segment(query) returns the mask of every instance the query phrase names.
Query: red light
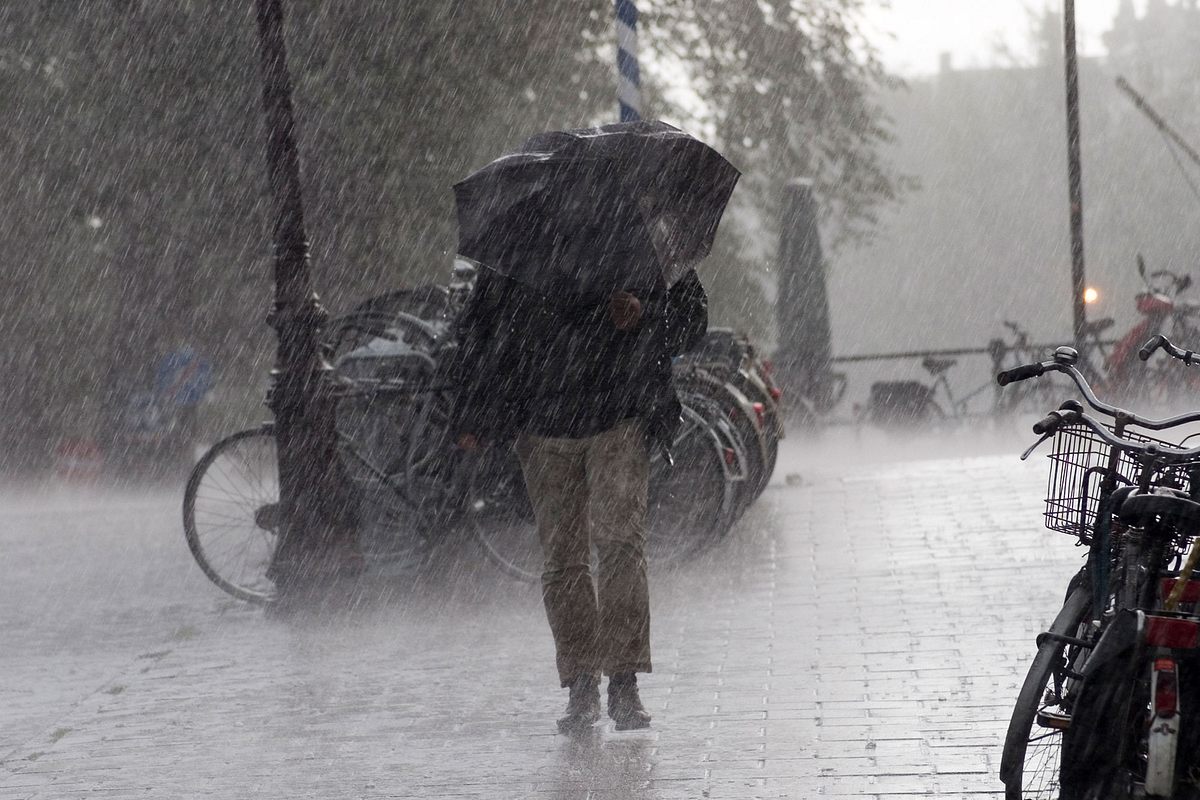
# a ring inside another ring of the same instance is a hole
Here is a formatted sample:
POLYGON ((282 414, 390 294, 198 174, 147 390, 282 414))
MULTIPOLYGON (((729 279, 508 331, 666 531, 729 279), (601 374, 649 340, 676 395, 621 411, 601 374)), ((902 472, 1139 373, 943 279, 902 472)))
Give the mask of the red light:
POLYGON ((1145 644, 1152 646, 1192 649, 1200 645, 1200 623, 1194 620, 1146 615, 1145 620, 1145 644))
POLYGON ((765 427, 765 405, 760 402, 753 403, 753 408, 757 419, 758 427, 761 428, 765 427))
POLYGON ((728 466, 733 466, 736 462, 736 455, 735 451, 731 448, 724 448, 724 455, 725 461, 728 466))
POLYGON ((783 394, 782 390, 777 387, 772 386, 768 389, 770 395, 773 400, 777 401, 781 398, 783 394))
POLYGON ((1155 660, 1153 685, 1154 705, 1156 716, 1165 717, 1173 716, 1178 710, 1178 694, 1176 664, 1172 659, 1163 658, 1155 660))

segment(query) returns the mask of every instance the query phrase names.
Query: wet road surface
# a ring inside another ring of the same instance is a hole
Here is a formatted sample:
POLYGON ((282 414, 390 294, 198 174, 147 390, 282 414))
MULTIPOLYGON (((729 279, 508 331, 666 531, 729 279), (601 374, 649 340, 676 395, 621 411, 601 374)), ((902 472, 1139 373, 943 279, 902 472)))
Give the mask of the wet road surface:
POLYGON ((320 607, 279 617, 223 597, 192 564, 181 533, 176 495, 72 492, 0 496, 0 676, 0 798, 171 797, 801 798, 1002 795, 996 776, 1004 727, 1037 634, 1053 615, 1082 556, 1070 540, 1039 528, 1045 463, 1020 464, 1012 454, 861 465, 807 460, 790 439, 777 480, 721 546, 675 572, 652 575, 654 672, 640 681, 655 724, 650 732, 618 733, 601 724, 588 736, 569 739, 554 732, 566 694, 556 686, 551 643, 537 591, 506 578, 467 543, 441 559, 441 577, 414 582, 393 578, 346 589, 320 607))

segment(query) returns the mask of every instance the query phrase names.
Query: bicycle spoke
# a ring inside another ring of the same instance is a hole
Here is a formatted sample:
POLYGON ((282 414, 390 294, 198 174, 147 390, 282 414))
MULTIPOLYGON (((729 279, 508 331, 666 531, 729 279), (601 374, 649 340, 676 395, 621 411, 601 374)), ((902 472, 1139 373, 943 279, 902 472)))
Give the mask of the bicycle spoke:
POLYGON ((275 442, 269 429, 236 434, 220 442, 198 462, 185 498, 185 531, 196 559, 209 577, 225 590, 244 599, 267 602, 273 597, 274 586, 265 573, 278 542, 277 532, 263 528, 261 514, 270 514, 279 501, 275 442))

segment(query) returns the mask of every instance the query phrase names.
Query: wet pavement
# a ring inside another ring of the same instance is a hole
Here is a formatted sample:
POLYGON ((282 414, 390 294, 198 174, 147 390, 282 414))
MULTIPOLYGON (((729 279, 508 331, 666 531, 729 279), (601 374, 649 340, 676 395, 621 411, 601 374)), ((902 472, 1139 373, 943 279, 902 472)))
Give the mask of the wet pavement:
POLYGON ((130 797, 311 798, 462 797, 521 798, 773 798, 1003 795, 996 776, 1004 727, 1037 634, 1055 611, 1082 554, 1070 540, 1040 528, 1045 461, 1017 462, 1014 447, 1001 455, 863 464, 807 457, 799 440, 790 439, 776 481, 723 544, 685 567, 652 576, 654 673, 641 679, 643 697, 655 720, 651 732, 617 733, 605 724, 576 739, 555 734, 554 721, 566 699, 555 678, 551 643, 536 590, 509 580, 466 543, 444 558, 442 580, 385 579, 341 592, 325 606, 285 616, 267 614, 222 596, 192 564, 180 530, 178 497, 165 494, 0 495, 0 798, 130 797))

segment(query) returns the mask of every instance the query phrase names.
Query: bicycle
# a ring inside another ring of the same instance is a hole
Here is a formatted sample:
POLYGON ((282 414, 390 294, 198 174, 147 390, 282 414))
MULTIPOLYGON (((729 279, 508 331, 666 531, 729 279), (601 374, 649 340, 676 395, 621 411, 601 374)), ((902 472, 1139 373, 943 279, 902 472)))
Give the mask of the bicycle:
POLYGON ((762 466, 747 465, 752 484, 751 500, 761 494, 773 474, 778 457, 779 443, 786 436, 781 405, 782 393, 772 378, 770 364, 759 358, 755 349, 745 336, 728 329, 713 329, 708 332, 699 347, 677 359, 679 369, 676 375, 687 375, 689 370, 696 371, 710 378, 705 383, 715 398, 729 394, 734 401, 729 412, 732 417, 737 417, 744 434, 749 434, 752 428, 757 437, 743 436, 750 441, 759 439, 762 453, 762 466))
MULTIPOLYGON (((687 559, 721 539, 729 531, 739 512, 736 487, 746 479, 740 467, 744 458, 738 436, 718 409, 705 398, 681 392, 684 419, 672 445, 673 463, 667 461, 661 452, 651 453, 647 524, 647 561, 653 566, 670 566, 687 559)), ((475 535, 493 563, 509 576, 531 583, 541 579, 542 555, 535 524, 524 490, 524 482, 515 458, 510 458, 507 469, 495 472, 481 471, 485 484, 501 497, 520 498, 509 512, 476 516, 475 535)))
POLYGON ((948 371, 958 363, 957 359, 925 356, 920 365, 933 380, 928 384, 915 380, 881 381, 872 383, 867 401, 863 406, 856 406, 857 423, 869 423, 890 431, 904 430, 914 426, 926 428, 946 427, 971 415, 972 403, 985 392, 991 389, 991 382, 986 383, 961 396, 955 394, 947 377, 948 371))
MULTIPOLYGON (((1056 372, 1069 376, 1093 410, 1112 420, 1110 424, 1088 414, 1078 401, 1068 401, 1033 426, 1040 439, 1021 456, 1026 459, 1042 442, 1054 438, 1045 512, 1046 527, 1073 535, 1088 548, 1088 561, 1069 585, 1065 603, 1050 629, 1038 637, 1038 650, 1020 692, 1005 739, 1000 774, 1008 798, 1175 797, 1176 788, 1192 778, 1200 763, 1189 759, 1200 738, 1180 739, 1181 722, 1200 712, 1200 698, 1180 693, 1179 667, 1199 670, 1200 618, 1194 609, 1200 587, 1192 578, 1200 557, 1200 449, 1168 444, 1130 428, 1161 432, 1200 420, 1200 412, 1160 420, 1144 418, 1100 401, 1077 366, 1078 352, 1064 346, 1051 359, 998 373, 1001 386, 1056 372)), ((1143 349, 1144 359, 1159 345, 1168 348, 1169 342, 1151 340, 1143 349)))
MULTIPOLYGON (((917 354, 922 368, 932 381, 928 383, 917 380, 893 380, 872 382, 866 403, 855 404, 854 414, 857 424, 871 424, 892 432, 918 427, 929 428, 952 428, 962 421, 983 414, 978 399, 990 390, 994 395, 990 408, 993 421, 1006 419, 1027 406, 1036 392, 1026 389, 1020 396, 999 391, 991 379, 971 388, 963 394, 956 394, 948 376, 959 361, 954 350, 946 354, 937 353, 917 354)), ((990 339, 984 351, 990 356, 993 372, 1003 370, 1006 366, 1026 363, 1029 355, 1042 349, 1030 343, 1028 333, 1015 322, 1005 321, 1005 325, 1013 335, 1012 344, 1001 338, 990 339)))
MULTIPOLYGON (((361 520, 360 541, 367 562, 375 568, 405 571, 421 566, 449 531, 467 530, 480 542, 486 555, 508 574, 531 582, 541 574, 541 553, 519 466, 510 450, 497 448, 466 455, 450 442, 449 415, 451 389, 437 371, 453 345, 449 327, 396 308, 359 309, 332 325, 325 346, 340 382, 336 408, 339 453, 358 499, 361 520)), ((204 573, 224 591, 249 602, 270 603, 275 599, 273 584, 266 576, 281 526, 273 430, 270 424, 233 434, 217 443, 196 463, 184 494, 184 528, 189 547, 204 573)), ((684 391, 684 424, 674 442, 674 468, 659 452, 652 454, 649 555, 653 563, 672 564, 721 538, 736 517, 736 486, 745 479, 746 446, 708 398, 684 391)))
POLYGON ((746 478, 738 483, 737 517, 741 515, 765 489, 773 471, 772 448, 773 437, 766 427, 765 407, 752 401, 733 383, 698 365, 682 362, 674 368, 674 380, 677 387, 689 396, 706 398, 714 402, 718 409, 724 409, 724 417, 736 432, 738 445, 736 449, 746 478))
MULTIPOLYGON (((648 523, 652 533, 650 553, 656 563, 675 563, 723 536, 753 497, 747 498, 747 465, 756 449, 733 413, 726 421, 709 401, 721 393, 709 383, 706 394, 675 372, 684 406, 682 426, 672 445, 673 462, 655 449, 650 456, 651 473, 648 523)), ((438 463, 436 454, 452 449, 447 439, 449 396, 432 413, 438 432, 408 431, 393 423, 393 434, 373 436, 393 448, 404 442, 425 442, 428 452, 421 458, 409 455, 407 484, 417 495, 413 502, 445 506, 460 503, 464 485, 494 499, 493 508, 504 505, 497 498, 512 494, 511 507, 473 520, 475 533, 490 558, 508 574, 531 582, 541 575, 541 552, 533 526, 532 509, 524 495, 524 486, 515 457, 510 456, 480 472, 491 473, 487 480, 450 480, 445 466, 438 463), (417 475, 413 470, 422 464, 426 468, 417 475)), ((337 360, 344 372, 355 361, 367 358, 367 369, 353 369, 355 375, 368 376, 380 369, 377 357, 386 352, 402 366, 417 352, 415 368, 433 371, 438 362, 453 358, 450 324, 469 294, 476 268, 459 259, 448 290, 434 293, 437 318, 432 324, 402 309, 428 308, 430 291, 415 291, 416 299, 397 291, 385 296, 387 306, 381 318, 378 299, 348 316, 349 329, 377 336, 390 320, 415 330, 415 335, 391 336, 401 344, 358 343, 347 352, 340 338, 333 349, 343 353, 337 360)), ((391 415, 411 423, 428 420, 430 413, 405 409, 391 415)), ((744 397, 740 405, 746 414, 754 413, 744 397)))
POLYGON ((1102 349, 1095 360, 1102 369, 1096 372, 1098 382, 1107 393, 1159 406, 1200 391, 1200 380, 1164 366, 1144 365, 1138 358, 1140 344, 1152 333, 1165 332, 1171 336, 1191 340, 1200 334, 1197 318, 1200 304, 1183 296, 1192 285, 1192 277, 1167 270, 1159 270, 1148 273, 1142 255, 1137 255, 1137 271, 1145 288, 1135 296, 1136 310, 1141 317, 1140 321, 1107 349, 1102 349))

